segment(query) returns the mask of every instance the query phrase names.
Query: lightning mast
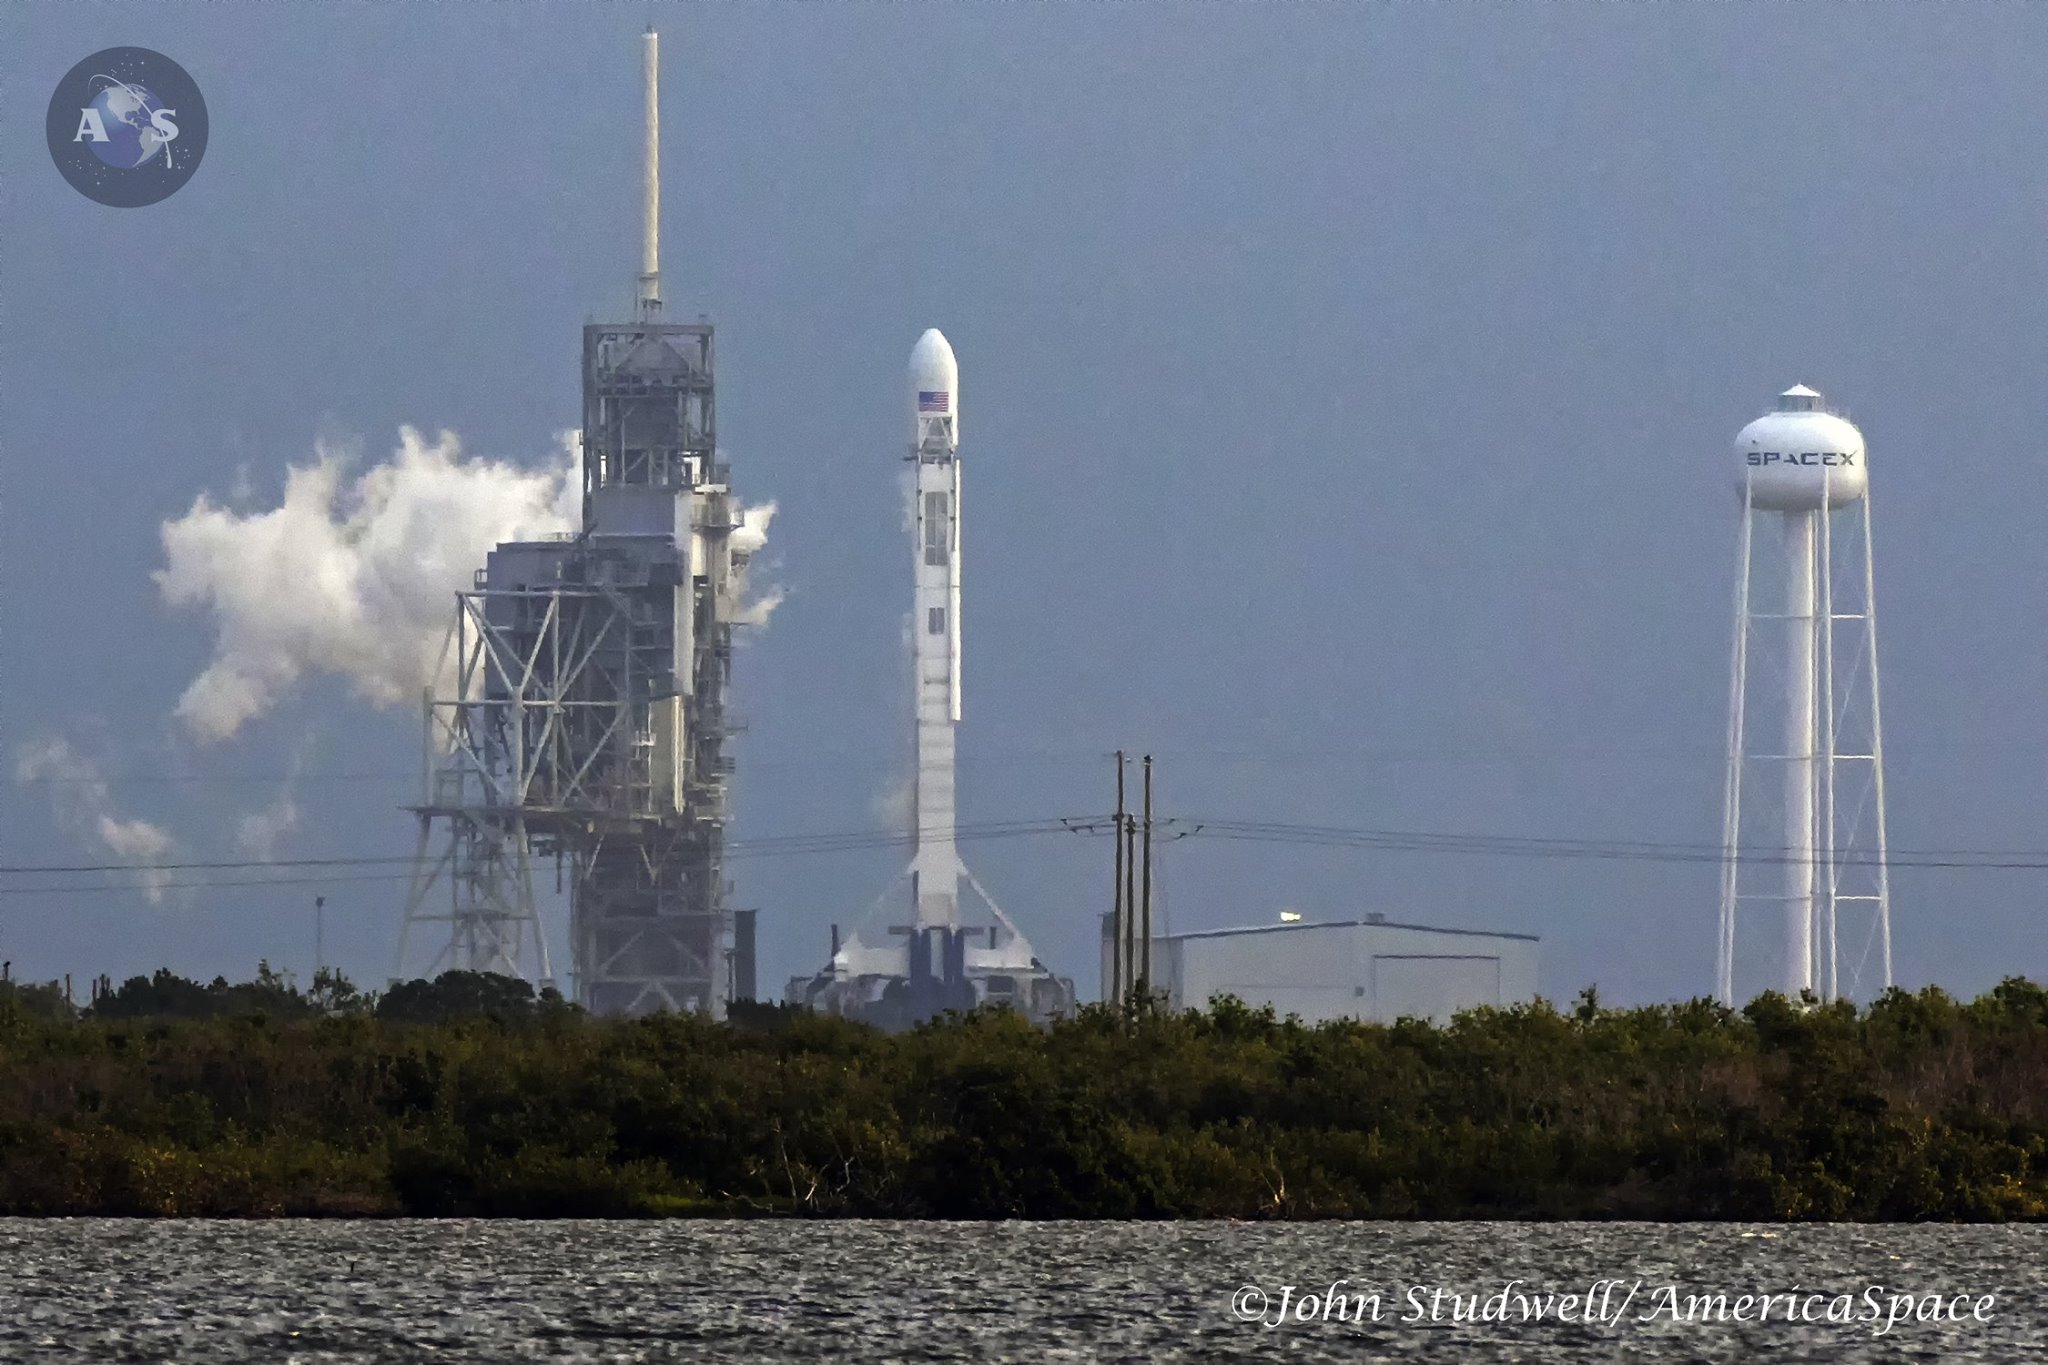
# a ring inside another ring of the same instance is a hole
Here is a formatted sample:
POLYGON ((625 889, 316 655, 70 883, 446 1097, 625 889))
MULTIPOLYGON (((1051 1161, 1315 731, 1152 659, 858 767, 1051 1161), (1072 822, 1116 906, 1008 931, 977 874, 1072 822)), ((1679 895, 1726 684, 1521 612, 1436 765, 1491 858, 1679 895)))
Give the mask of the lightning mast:
POLYGON ((638 303, 641 318, 651 320, 661 307, 659 256, 660 177, 659 172, 659 108, 658 35, 650 24, 643 37, 644 133, 643 174, 643 238, 642 267, 639 279, 638 303))

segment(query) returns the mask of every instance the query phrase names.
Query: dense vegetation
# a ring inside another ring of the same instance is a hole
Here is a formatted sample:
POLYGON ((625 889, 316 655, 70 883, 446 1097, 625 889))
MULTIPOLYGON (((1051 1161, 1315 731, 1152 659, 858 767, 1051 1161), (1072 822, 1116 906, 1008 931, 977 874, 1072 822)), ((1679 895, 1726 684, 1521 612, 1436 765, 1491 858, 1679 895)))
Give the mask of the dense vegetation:
POLYGON ((254 983, 201 985, 166 974, 101 988, 82 1012, 52 988, 0 984, 0 1212, 148 1214, 743 1214, 983 1217, 1552 1217, 1824 1219, 2016 1219, 2048 1213, 2048 990, 2014 979, 1973 1003, 1895 991, 1864 1011, 1763 997, 1738 1013, 1708 1002, 1613 1011, 1586 994, 1570 1012, 1542 1004, 1464 1014, 1452 1024, 1302 1026, 1227 1003, 1207 1013, 1087 1011, 1047 1031, 1004 1013, 974 1014, 896 1036, 801 1012, 752 1005, 729 1025, 675 1017, 599 1021, 512 981, 458 974, 369 997, 325 974, 304 994, 265 970, 254 983))

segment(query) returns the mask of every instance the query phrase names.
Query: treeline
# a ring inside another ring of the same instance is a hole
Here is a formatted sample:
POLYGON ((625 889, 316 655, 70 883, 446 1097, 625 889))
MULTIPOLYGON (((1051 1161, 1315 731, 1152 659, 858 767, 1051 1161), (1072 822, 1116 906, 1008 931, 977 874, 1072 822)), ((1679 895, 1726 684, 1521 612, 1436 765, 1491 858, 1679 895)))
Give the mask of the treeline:
POLYGON ((368 996, 330 975, 305 992, 266 971, 254 983, 201 985, 165 974, 102 987, 82 1010, 51 988, 0 984, 0 1213, 273 1216, 278 1215, 761 1215, 983 1218, 1257 1218, 2034 1219, 2048 1213, 2048 990, 2015 978, 1974 1002, 1894 991, 1864 1010, 1764 996, 1738 1012, 1710 1002, 1607 1010, 1588 992, 1568 1011, 1541 1004, 1463 1014, 1452 1022, 1306 1026, 1227 1002, 1205 1013, 1086 1011, 1045 1030, 1005 1012, 975 1013, 895 1036, 796 1010, 748 1005, 727 1025, 681 1016, 605 1021, 507 979, 460 973, 368 996))

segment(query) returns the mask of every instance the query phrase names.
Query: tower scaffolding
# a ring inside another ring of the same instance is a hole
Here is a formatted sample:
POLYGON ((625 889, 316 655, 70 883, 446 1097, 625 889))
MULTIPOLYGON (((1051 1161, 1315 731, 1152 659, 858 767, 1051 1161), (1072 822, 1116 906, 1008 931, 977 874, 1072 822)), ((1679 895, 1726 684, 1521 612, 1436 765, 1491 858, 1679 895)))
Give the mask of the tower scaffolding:
POLYGON ((550 859, 569 900, 574 998, 594 1012, 696 1011, 721 1016, 734 991, 733 932, 722 858, 732 764, 724 745, 735 727, 725 703, 753 540, 736 536, 744 521, 716 447, 712 326, 662 321, 658 254, 657 39, 650 29, 645 46, 647 124, 642 258, 634 322, 586 324, 582 342, 581 530, 556 537, 498 544, 470 590, 458 593, 443 693, 425 698, 427 794, 419 807, 420 849, 401 947, 400 975, 419 926, 447 923, 449 940, 431 961, 545 979, 553 974, 532 887, 534 862, 550 859))

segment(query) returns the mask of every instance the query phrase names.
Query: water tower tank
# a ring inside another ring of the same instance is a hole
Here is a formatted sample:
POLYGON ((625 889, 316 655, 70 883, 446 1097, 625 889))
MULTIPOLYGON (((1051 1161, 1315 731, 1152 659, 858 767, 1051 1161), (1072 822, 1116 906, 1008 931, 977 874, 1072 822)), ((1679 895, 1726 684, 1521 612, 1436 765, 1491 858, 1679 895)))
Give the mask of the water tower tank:
POLYGON ((1817 391, 1797 384, 1780 395, 1775 409, 1746 425, 1736 438, 1735 486, 1739 497, 1746 491, 1754 507, 1767 510, 1806 511, 1845 506, 1862 498, 1867 488, 1866 452, 1862 435, 1851 422, 1826 410, 1817 391))

